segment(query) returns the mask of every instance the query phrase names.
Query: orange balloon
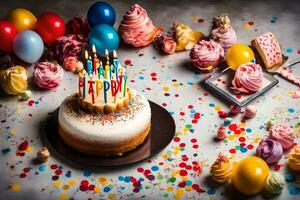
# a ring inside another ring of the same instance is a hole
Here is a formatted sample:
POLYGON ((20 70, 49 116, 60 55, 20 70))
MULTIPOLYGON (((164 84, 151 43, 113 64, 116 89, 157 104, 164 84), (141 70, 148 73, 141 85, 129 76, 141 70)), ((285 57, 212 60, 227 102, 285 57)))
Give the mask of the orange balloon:
POLYGON ((33 29, 35 24, 37 20, 35 16, 29 11, 25 9, 21 8, 17 8, 11 11, 10 12, 8 17, 9 21, 11 21, 19 32, 30 29, 33 29))
POLYGON ((267 178, 270 172, 270 170, 268 166, 265 161, 260 158, 255 156, 251 156, 244 159, 240 161, 239 162, 234 168, 232 175, 232 180, 233 184, 237 190, 244 194, 249 195, 253 195, 263 190, 265 185, 266 178, 267 178))

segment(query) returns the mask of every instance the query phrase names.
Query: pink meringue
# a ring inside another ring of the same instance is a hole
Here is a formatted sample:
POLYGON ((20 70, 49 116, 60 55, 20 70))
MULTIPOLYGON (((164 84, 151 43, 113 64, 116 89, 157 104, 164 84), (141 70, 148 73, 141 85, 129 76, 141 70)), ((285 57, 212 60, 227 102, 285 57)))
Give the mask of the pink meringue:
POLYGON ((118 29, 121 37, 125 43, 130 44, 136 47, 143 47, 148 45, 153 41, 155 36, 157 32, 157 29, 153 24, 151 20, 148 16, 146 10, 139 5, 138 4, 134 4, 129 11, 127 11, 123 18, 123 19, 118 29))
POLYGON ((248 118, 254 118, 256 116, 257 110, 255 106, 251 105, 250 105, 246 107, 245 112, 245 116, 248 118))
POLYGON ((243 93, 247 94, 256 92, 260 90, 263 84, 263 74, 261 66, 259 64, 255 64, 247 63, 249 64, 244 64, 242 65, 236 70, 234 78, 232 81, 232 85, 231 89, 232 89, 234 93, 239 94, 239 93, 243 93))
POLYGON ((63 65, 65 70, 75 72, 75 71, 78 72, 82 70, 83 70, 84 66, 83 68, 83 63, 80 61, 75 57, 68 57, 64 59, 64 63, 63 65))
POLYGON ((269 164, 277 163, 281 158, 283 153, 283 151, 282 147, 280 143, 274 140, 270 139, 265 139, 260 141, 258 148, 257 146, 256 154, 264 160, 269 164))
POLYGON ((227 15, 225 14, 221 14, 221 15, 214 18, 215 23, 217 26, 214 30, 213 28, 211 35, 213 40, 220 43, 224 49, 225 51, 230 48, 233 44, 237 43, 237 36, 235 31, 231 25, 230 26, 230 21, 227 15))
POLYGON ((235 105, 231 105, 230 108, 230 114, 235 115, 239 114, 242 110, 243 109, 239 106, 235 105))
POLYGON ((289 126, 285 124, 280 124, 272 127, 269 132, 269 138, 274 140, 280 143, 282 146, 284 150, 290 149, 294 144, 295 142, 295 138, 293 133, 289 126))
POLYGON ((203 73, 207 73, 212 71, 224 58, 224 51, 221 45, 212 40, 208 41, 202 40, 200 42, 193 47, 190 53, 190 59, 191 61, 193 66, 198 69, 203 73))
POLYGON ((34 80, 38 87, 39 86, 41 88, 48 89, 52 89, 58 86, 60 81, 63 79, 63 75, 64 75, 62 67, 60 65, 49 62, 40 62, 34 65, 34 80))
POLYGON ((217 133, 217 137, 219 140, 223 140, 227 138, 228 136, 226 132, 226 131, 225 127, 221 126, 220 128, 219 126, 217 133))

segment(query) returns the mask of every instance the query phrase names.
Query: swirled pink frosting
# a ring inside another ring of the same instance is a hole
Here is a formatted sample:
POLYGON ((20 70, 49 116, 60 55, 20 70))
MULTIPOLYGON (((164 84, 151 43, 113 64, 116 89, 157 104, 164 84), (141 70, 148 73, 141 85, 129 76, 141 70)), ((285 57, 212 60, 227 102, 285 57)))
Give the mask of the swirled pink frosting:
POLYGON ((127 11, 123 18, 123 19, 119 27, 119 32, 121 37, 125 43, 130 44, 136 47, 143 47, 148 45, 153 41, 157 31, 151 20, 148 16, 146 10, 137 4, 134 4, 129 11, 127 11))
POLYGON ((272 164, 277 162, 281 159, 283 152, 282 145, 278 142, 274 140, 270 139, 263 139, 259 144, 258 148, 257 146, 256 154, 264 160, 269 164, 272 164))
POLYGON ((60 81, 64 78, 63 77, 64 73, 62 68, 60 65, 49 62, 40 62, 36 64, 34 68, 34 80, 38 87, 39 86, 41 88, 48 89, 52 89, 58 86, 60 81))
POLYGON ((225 26, 221 26, 212 30, 212 39, 216 41, 217 42, 219 42, 224 49, 225 50, 229 49, 231 46, 237 42, 237 36, 235 31, 232 26, 228 25, 230 26, 223 27, 225 26))
POLYGON ((232 85, 231 89, 232 89, 234 93, 238 94, 240 93, 244 93, 246 94, 255 92, 259 91, 263 84, 263 74, 261 66, 257 64, 243 64, 236 70, 234 78, 232 81, 232 85))
POLYGON ((194 46, 190 53, 190 59, 193 66, 201 71, 201 72, 206 73, 211 72, 224 58, 224 51, 221 45, 218 43, 212 40, 207 41, 203 40, 202 39, 199 43, 194 46))
POLYGON ((295 138, 293 133, 289 126, 285 124, 280 124, 272 127, 269 132, 269 138, 274 140, 280 143, 285 150, 289 149, 293 146, 295 142, 295 138))

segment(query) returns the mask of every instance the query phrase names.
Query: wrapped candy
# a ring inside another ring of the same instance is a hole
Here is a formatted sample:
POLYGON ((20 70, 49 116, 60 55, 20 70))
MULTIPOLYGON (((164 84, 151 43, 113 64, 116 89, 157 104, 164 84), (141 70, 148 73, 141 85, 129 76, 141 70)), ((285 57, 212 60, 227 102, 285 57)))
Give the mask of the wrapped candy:
POLYGON ((26 90, 28 86, 27 81, 27 72, 25 68, 21 66, 15 66, 5 70, 1 71, 0 74, 0 82, 1 86, 5 93, 9 94, 10 95, 17 95, 21 93, 26 90))
POLYGON ((165 53, 170 54, 175 52, 176 46, 176 42, 174 40, 174 34, 171 32, 159 32, 156 36, 154 40, 154 44, 155 48, 162 50, 165 53))
POLYGON ((189 26, 182 24, 174 24, 174 28, 176 39, 177 44, 176 47, 176 51, 191 50, 194 46, 196 44, 204 37, 204 34, 201 32, 193 31, 189 26))
POLYGON ((60 62, 63 62, 65 58, 73 56, 78 58, 79 57, 80 57, 82 52, 82 48, 86 48, 87 47, 87 43, 80 39, 78 36, 69 34, 71 35, 63 36, 57 39, 56 46, 56 54, 58 57, 60 62))

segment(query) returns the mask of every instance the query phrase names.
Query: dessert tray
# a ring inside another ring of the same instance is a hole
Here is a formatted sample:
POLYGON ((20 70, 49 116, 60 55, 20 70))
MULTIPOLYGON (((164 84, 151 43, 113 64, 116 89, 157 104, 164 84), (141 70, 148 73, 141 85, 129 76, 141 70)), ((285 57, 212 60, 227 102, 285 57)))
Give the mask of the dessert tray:
POLYGON ((216 73, 212 76, 204 81, 205 85, 210 89, 214 90, 217 94, 223 97, 231 103, 235 104, 241 107, 245 106, 246 105, 256 98, 263 94, 267 91, 273 87, 278 84, 279 81, 271 75, 264 72, 263 75, 263 85, 259 92, 247 95, 245 94, 235 94, 231 91, 230 87, 231 85, 231 81, 234 75, 234 71, 230 70, 225 71, 218 73, 216 73))
POLYGON ((116 167, 128 165, 136 163, 142 161, 151 157, 155 155, 164 149, 172 140, 174 136, 176 127, 174 120, 167 110, 166 110, 157 104, 149 101, 151 109, 152 114, 151 119, 151 129, 148 136, 144 142, 135 149, 131 151, 125 153, 121 156, 98 156, 85 154, 77 151, 66 145, 62 140, 59 135, 58 130, 58 112, 59 108, 52 112, 51 116, 47 120, 42 132, 43 141, 50 151, 56 156, 61 159, 66 159, 72 162, 99 167, 116 167))

